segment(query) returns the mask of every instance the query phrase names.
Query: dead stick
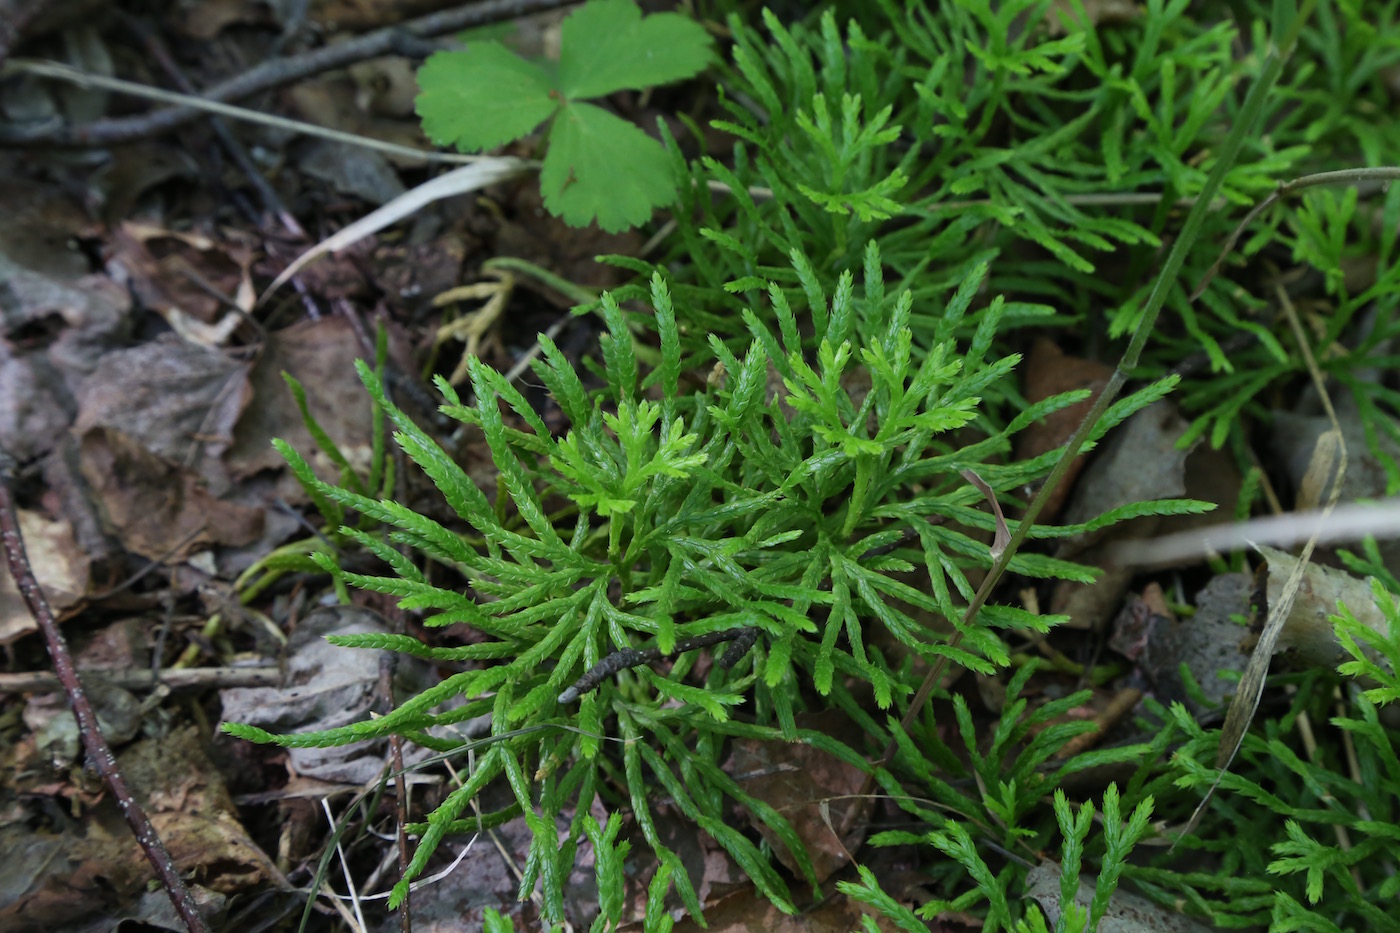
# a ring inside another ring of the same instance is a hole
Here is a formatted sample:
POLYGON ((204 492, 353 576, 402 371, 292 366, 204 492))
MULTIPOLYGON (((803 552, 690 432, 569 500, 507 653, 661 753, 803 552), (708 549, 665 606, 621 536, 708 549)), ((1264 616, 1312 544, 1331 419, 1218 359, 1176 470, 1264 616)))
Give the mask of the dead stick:
POLYGON ((163 843, 141 807, 132 796, 117 766, 112 750, 102 735, 94 712, 85 695, 67 646, 29 564, 8 483, 0 478, 0 533, 10 573, 36 622, 43 633, 58 677, 64 688, 75 715, 86 751, 109 788, 133 833, 154 868, 173 904, 191 933, 205 933, 208 929, 163 843))
MULTIPOLYGON (((303 54, 271 60, 205 90, 204 98, 224 102, 241 99, 371 58, 392 54, 424 54, 422 39, 564 6, 564 0, 488 0, 472 3, 372 32, 353 40, 324 47, 303 54)), ((102 147, 139 140, 158 135, 196 119, 201 112, 188 107, 169 107, 136 117, 101 119, 76 126, 52 126, 24 127, 0 125, 0 146, 77 148, 102 147)))
MULTIPOLYGON (((115 686, 130 690, 150 689, 158 684, 174 691, 230 687, 263 687, 281 685, 283 677, 279 668, 271 666, 254 667, 224 667, 173 669, 164 670, 157 679, 150 670, 125 668, 119 669, 92 669, 79 671, 80 678, 96 676, 115 686)), ((0 694, 53 692, 63 689, 63 685, 54 674, 47 672, 0 673, 0 694)))

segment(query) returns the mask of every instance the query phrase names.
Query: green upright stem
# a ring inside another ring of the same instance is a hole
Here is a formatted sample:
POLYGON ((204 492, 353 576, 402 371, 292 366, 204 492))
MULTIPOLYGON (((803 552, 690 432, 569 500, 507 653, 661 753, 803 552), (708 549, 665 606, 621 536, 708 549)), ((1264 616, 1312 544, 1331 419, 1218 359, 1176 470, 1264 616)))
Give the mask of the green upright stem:
MULTIPOLYGON (((1273 46, 1241 109, 1238 119, 1221 147, 1217 162, 1202 188, 1173 247, 1156 280, 1130 344, 1105 387, 1069 441, 1047 479, 1014 530, 1008 546, 996 560, 963 615, 958 632, 950 640, 950 646, 960 643, 963 631, 969 628, 1025 539, 1052 492, 1057 488, 1093 429, 1120 392, 1131 371, 1135 369, 1158 316, 1176 280, 1188 252, 1193 248, 1200 228, 1225 177, 1234 164, 1246 138, 1254 132, 1266 98, 1279 77, 1316 0, 1306 0, 1292 18, 1282 42, 1273 46)), ((939 657, 917 691, 900 725, 907 732, 922 710, 936 684, 940 682, 947 665, 946 657, 939 657)), ((886 766, 898 749, 892 738, 885 750, 879 766, 886 766)))

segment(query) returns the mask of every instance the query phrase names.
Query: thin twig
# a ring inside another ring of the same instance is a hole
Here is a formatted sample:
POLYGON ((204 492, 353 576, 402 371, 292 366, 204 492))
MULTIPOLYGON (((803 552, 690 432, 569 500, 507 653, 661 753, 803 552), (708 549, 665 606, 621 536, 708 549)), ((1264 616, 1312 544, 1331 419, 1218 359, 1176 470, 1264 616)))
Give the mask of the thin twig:
MULTIPOLYGON (((241 99, 368 59, 394 54, 421 57, 423 39, 554 9, 565 4, 569 0, 487 0, 464 5, 372 32, 353 40, 323 47, 304 54, 271 60, 205 90, 203 99, 218 102, 241 99)), ((200 112, 185 106, 176 106, 135 117, 99 120, 77 126, 56 126, 49 124, 33 127, 0 126, 0 146, 77 148, 100 147, 150 138, 196 119, 200 112)))
POLYGON ((731 629, 703 634, 677 641, 672 651, 664 654, 656 647, 641 649, 620 649, 604 657, 558 697, 559 704, 568 704, 594 689, 606 679, 623 671, 650 663, 663 657, 671 657, 684 652, 729 641, 733 642, 718 661, 720 668, 728 669, 738 662, 753 647, 760 630, 754 627, 737 627, 731 629))
MULTIPOLYGON (((274 666, 254 667, 225 667, 164 669, 157 678, 150 669, 92 669, 79 671, 80 678, 92 676, 101 677, 114 686, 129 690, 146 690, 158 685, 176 691, 234 687, 265 687, 281 685, 283 678, 281 670, 274 666)), ((63 689, 63 684, 54 674, 47 672, 20 672, 16 673, 0 673, 0 694, 53 692, 63 689)))
MULTIPOLYGON (((307 234, 285 205, 271 184, 258 168, 244 146, 235 136, 225 120, 217 116, 211 118, 210 125, 224 148, 254 188, 265 211, 274 216, 287 232, 296 238, 307 239, 307 234)), ((168 49, 157 34, 148 24, 134 16, 119 11, 119 15, 152 57, 161 67, 182 93, 193 95, 198 92, 184 71, 170 54, 168 49)))
MULTIPOLYGON (((190 94, 176 92, 84 71, 54 61, 18 59, 4 66, 3 73, 23 73, 69 82, 79 86, 103 89, 146 99, 176 104, 198 112, 205 112, 337 142, 408 158, 440 163, 469 164, 487 157, 452 154, 419 149, 254 110, 190 94)), ((5 127, 0 126, 0 145, 5 145, 5 127)))
POLYGON ((117 765, 113 752, 100 731, 96 715, 87 698, 63 636, 29 564, 6 476, 0 478, 0 533, 10 573, 44 637, 59 680, 62 684, 74 713, 88 756, 111 791, 122 813, 182 919, 191 933, 204 933, 208 929, 170 855, 139 803, 133 798, 117 765))
POLYGON ((1374 167, 1349 169, 1318 173, 1300 177, 1286 183, 1280 183, 1274 192, 1250 210, 1231 233, 1217 259, 1207 271, 1190 296, 1193 301, 1201 295, 1232 253, 1238 240, 1243 233, 1264 211, 1283 198, 1294 193, 1314 186, 1340 184, 1351 185, 1366 181, 1385 183, 1400 179, 1400 167, 1374 167))

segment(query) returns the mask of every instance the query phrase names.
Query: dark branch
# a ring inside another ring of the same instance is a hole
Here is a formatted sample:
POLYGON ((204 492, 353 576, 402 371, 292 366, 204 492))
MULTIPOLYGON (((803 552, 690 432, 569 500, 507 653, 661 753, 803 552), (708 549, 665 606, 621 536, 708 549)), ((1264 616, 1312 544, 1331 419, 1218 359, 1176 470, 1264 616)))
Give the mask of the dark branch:
POLYGON ((6 477, 0 477, 0 535, 11 575, 45 638, 56 673, 63 686, 78 723, 79 731, 88 755, 112 793, 129 826, 155 870, 172 902, 191 933, 205 933, 207 927, 162 841, 139 804, 132 796, 118 768, 112 751, 102 735, 94 712, 85 694, 67 646, 31 568, 24 546, 6 477))
POLYGON ((558 697, 558 703, 568 704, 594 689, 605 680, 623 671, 646 664, 664 657, 672 657, 683 652, 727 642, 733 642, 718 662, 721 668, 728 669, 738 662, 755 645, 760 629, 753 627, 738 627, 679 640, 671 653, 664 654, 655 647, 640 649, 620 649, 604 657, 558 697))
MULTIPOLYGON (((565 5, 566 0, 484 0, 428 15, 401 25, 387 27, 346 42, 327 46, 302 54, 271 60, 207 89, 203 95, 208 100, 227 102, 290 84, 321 73, 391 53, 421 58, 427 50, 423 40, 439 35, 544 11, 565 5)), ((196 119, 202 112, 189 107, 170 107, 136 117, 102 119, 77 126, 55 126, 48 123, 34 127, 0 126, 0 146, 77 148, 100 147, 135 141, 155 136, 196 119)))

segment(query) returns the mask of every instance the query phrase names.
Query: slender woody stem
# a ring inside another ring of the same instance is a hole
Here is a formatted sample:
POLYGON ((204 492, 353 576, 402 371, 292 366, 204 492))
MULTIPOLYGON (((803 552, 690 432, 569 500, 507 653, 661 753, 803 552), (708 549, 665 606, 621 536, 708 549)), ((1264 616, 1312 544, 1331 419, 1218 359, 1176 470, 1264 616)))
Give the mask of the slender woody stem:
POLYGON ((182 919, 191 933, 204 933, 208 929, 160 837, 126 785, 111 749, 100 731, 96 715, 85 694, 65 641, 29 564, 8 483, 0 477, 0 536, 11 575, 44 636, 57 674, 72 706, 88 756, 111 791, 124 817, 182 919))

